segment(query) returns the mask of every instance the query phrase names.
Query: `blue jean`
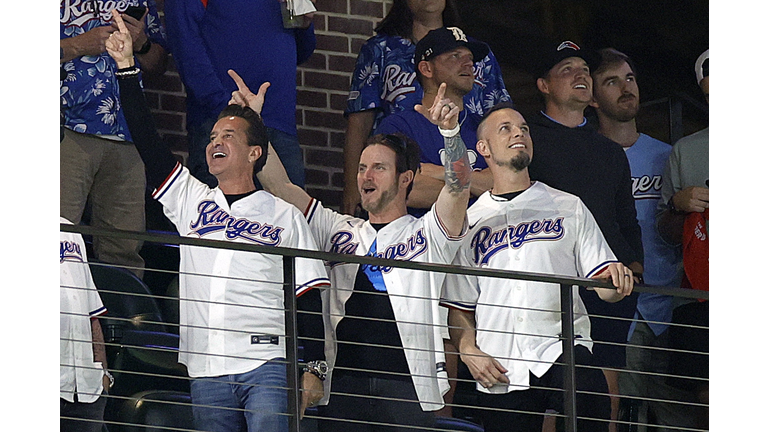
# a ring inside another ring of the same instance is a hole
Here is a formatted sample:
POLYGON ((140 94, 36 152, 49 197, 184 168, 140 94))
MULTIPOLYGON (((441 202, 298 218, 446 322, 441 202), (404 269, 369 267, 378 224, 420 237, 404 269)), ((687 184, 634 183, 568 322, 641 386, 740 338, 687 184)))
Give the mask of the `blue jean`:
POLYGON ((201 430, 213 432, 233 432, 237 431, 262 432, 288 432, 286 364, 283 359, 274 359, 246 373, 216 377, 196 378, 191 381, 191 396, 195 428, 201 430))
MULTIPOLYGON (((214 118, 210 118, 201 123, 188 125, 188 138, 189 152, 188 167, 192 175, 212 187, 216 186, 218 182, 209 172, 207 164, 205 150, 210 140, 210 133, 217 120, 214 118)), ((267 127, 267 133, 269 140, 280 158, 292 183, 304 188, 305 183, 305 177, 303 157, 297 136, 288 134, 279 130, 267 127)), ((254 179, 258 188, 261 189, 259 183, 254 179)))

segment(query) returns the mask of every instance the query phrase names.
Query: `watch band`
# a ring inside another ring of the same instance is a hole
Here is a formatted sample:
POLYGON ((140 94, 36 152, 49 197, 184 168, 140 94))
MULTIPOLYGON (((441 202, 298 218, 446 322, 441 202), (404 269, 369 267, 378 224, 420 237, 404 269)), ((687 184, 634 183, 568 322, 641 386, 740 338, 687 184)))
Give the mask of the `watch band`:
POLYGON ((327 374, 328 370, 328 366, 326 361, 322 360, 312 361, 308 362, 304 368, 304 372, 308 372, 318 377, 321 381, 325 381, 327 374))
POLYGON ((147 39, 146 41, 139 50, 135 50, 134 53, 137 54, 142 55, 148 53, 151 48, 152 44, 151 40, 147 39))

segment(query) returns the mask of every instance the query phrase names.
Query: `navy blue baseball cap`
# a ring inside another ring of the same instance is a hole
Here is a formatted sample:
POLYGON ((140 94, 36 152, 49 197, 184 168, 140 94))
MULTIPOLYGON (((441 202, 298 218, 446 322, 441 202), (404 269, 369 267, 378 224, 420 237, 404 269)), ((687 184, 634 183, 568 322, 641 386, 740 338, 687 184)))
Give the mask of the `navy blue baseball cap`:
POLYGON ((571 41, 563 41, 556 45, 549 46, 541 55, 537 72, 537 77, 544 77, 552 68, 563 60, 570 57, 578 57, 583 59, 592 70, 599 62, 599 56, 595 52, 581 48, 575 43, 571 41))
POLYGON ((442 27, 437 29, 432 30, 417 43, 414 59, 414 63, 417 64, 421 61, 428 61, 439 55, 452 50, 458 47, 465 47, 469 49, 473 56, 473 61, 480 61, 487 56, 490 51, 489 47, 484 43, 477 41, 468 41, 466 36, 460 28, 456 27, 442 27))

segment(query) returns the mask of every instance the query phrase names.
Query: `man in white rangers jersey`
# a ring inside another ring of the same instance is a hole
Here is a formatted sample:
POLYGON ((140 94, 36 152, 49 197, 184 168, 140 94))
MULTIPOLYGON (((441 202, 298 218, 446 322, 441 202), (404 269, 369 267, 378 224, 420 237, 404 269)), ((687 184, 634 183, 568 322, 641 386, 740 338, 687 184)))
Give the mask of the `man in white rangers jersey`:
MULTIPOLYGON (((468 211, 470 229, 456 257, 456 263, 465 266, 595 278, 611 278, 618 290, 596 289, 603 300, 615 302, 632 292, 632 271, 616 260, 593 217, 578 197, 530 180, 527 169, 534 152, 528 126, 523 117, 508 104, 499 104, 488 113, 479 127, 477 149, 487 160, 494 179, 493 189, 481 196, 468 211)), ((562 355, 560 301, 560 287, 556 284, 463 275, 449 275, 446 279, 441 304, 450 307, 449 320, 451 339, 459 349, 462 359, 476 380, 480 405, 495 410, 479 410, 486 431, 541 431, 544 412, 548 409, 562 410, 562 366, 552 366, 562 355)), ((578 368, 576 378, 578 416, 608 420, 610 412, 605 378, 599 369, 578 368)), ((591 355, 590 325, 584 304, 574 286, 574 320, 577 364, 589 364, 591 355)), ((608 430, 606 422, 579 421, 578 430, 608 430)))
MULTIPOLYGON (((97 291, 88 266, 85 245, 81 235, 73 233, 60 232, 60 432, 101 432, 103 416, 107 398, 103 396, 110 386, 111 376, 107 371, 106 355, 104 339, 98 317, 107 312, 97 291)), ((60 223, 72 225, 67 219, 60 217, 60 223)))
MULTIPOLYGON (((328 290, 324 302, 327 341, 326 354, 333 378, 326 381, 326 392, 330 392, 329 404, 321 409, 324 420, 319 423, 320 431, 378 431, 382 424, 394 425, 386 431, 412 430, 413 426, 430 427, 435 423, 433 412, 443 406, 442 396, 448 389, 438 298, 444 275, 398 268, 331 262, 329 266, 333 290, 328 290)), ((444 83, 439 89, 432 108, 416 107, 445 135, 446 163, 445 186, 431 210, 419 219, 407 214, 406 199, 419 165, 418 144, 403 135, 376 135, 369 140, 360 157, 357 179, 362 204, 370 219, 364 220, 327 209, 290 181, 271 149, 267 164, 257 177, 266 189, 303 210, 319 246, 326 251, 356 255, 364 255, 419 262, 448 263, 452 260, 464 231, 471 170, 466 149, 459 133, 458 116, 459 108, 446 97, 444 83)), ((235 102, 244 104, 256 97, 244 85, 232 95, 235 102)))
MULTIPOLYGON (((280 432, 288 430, 286 379, 282 257, 277 255, 182 245, 180 268, 180 362, 186 365, 190 376, 194 418, 196 429, 220 432, 239 430, 280 432)), ((222 112, 212 131, 207 153, 209 171, 218 179, 218 186, 212 189, 192 176, 187 168, 178 163, 158 135, 151 114, 136 77, 129 37, 118 16, 119 31, 110 37, 106 47, 121 69, 118 78, 126 118, 136 146, 146 166, 148 184, 154 187, 153 197, 163 204, 165 215, 174 223, 181 236, 250 244, 317 250, 316 243, 302 214, 293 206, 267 192, 255 190, 254 175, 264 164, 268 142, 265 128, 259 115, 249 108, 231 105, 222 112)), ((294 268, 299 308, 316 295, 317 323, 308 327, 321 328, 319 293, 311 288, 328 286, 327 274, 321 261, 298 258, 294 268)), ((323 359, 322 331, 316 331, 312 341, 305 341, 305 359, 316 361, 323 359)), ((303 383, 306 388, 322 388, 323 373, 304 372, 303 383)), ((300 336, 308 336, 302 330, 313 315, 299 314, 300 336)), ((304 392, 304 404, 310 402, 304 392)))

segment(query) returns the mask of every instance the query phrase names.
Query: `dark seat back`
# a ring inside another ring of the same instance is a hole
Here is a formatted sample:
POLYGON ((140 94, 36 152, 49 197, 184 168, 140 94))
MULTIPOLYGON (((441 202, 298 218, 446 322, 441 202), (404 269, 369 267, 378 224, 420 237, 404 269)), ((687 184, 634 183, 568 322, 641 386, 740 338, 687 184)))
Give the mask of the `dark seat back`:
POLYGON ((194 430, 190 394, 183 392, 160 390, 151 390, 136 394, 124 404, 118 415, 118 420, 122 425, 123 432, 165 432, 169 430, 194 430))

